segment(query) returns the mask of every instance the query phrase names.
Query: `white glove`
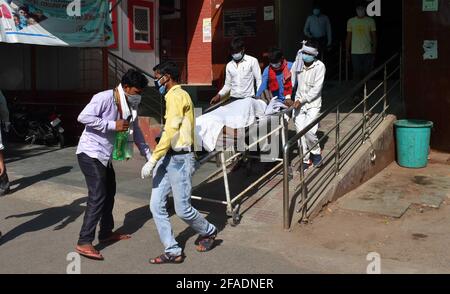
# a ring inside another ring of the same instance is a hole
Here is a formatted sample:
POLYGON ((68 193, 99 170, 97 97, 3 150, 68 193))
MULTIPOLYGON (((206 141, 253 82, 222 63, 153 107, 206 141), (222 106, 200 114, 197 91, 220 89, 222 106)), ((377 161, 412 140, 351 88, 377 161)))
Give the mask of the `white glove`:
POLYGON ((157 163, 153 160, 152 159, 146 163, 142 169, 141 174, 142 179, 145 179, 151 177, 153 173, 153 171, 157 163))

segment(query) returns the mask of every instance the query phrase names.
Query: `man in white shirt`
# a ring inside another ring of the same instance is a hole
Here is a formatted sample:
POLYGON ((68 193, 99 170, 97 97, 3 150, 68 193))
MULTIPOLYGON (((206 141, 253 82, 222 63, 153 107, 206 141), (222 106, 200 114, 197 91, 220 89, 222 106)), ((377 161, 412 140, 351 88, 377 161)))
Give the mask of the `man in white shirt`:
POLYGON ((304 29, 304 34, 308 39, 317 41, 320 45, 319 50, 322 55, 325 51, 324 49, 332 45, 332 33, 331 24, 328 16, 323 14, 322 13, 320 7, 316 5, 313 10, 313 15, 308 16, 304 29))
POLYGON ((261 69, 257 59, 249 55, 245 54, 245 42, 240 38, 236 38, 232 40, 230 48, 233 60, 228 63, 226 67, 226 75, 225 84, 221 91, 211 100, 211 105, 217 104, 225 97, 230 94, 231 101, 232 100, 251 98, 255 96, 256 90, 261 86, 262 80, 261 69))
MULTIPOLYGON (((326 70, 324 63, 317 59, 319 45, 313 41, 309 41, 304 44, 300 52, 301 59, 297 60, 293 67, 292 75, 295 75, 295 82, 298 86, 295 96, 294 110, 294 119, 297 132, 300 132, 313 122, 319 116, 322 105, 322 91, 325 78, 326 70)), ((313 165, 318 168, 322 166, 321 146, 318 144, 319 140, 317 135, 318 125, 317 125, 301 138, 301 147, 305 156, 303 165, 303 169, 306 170, 313 165)))

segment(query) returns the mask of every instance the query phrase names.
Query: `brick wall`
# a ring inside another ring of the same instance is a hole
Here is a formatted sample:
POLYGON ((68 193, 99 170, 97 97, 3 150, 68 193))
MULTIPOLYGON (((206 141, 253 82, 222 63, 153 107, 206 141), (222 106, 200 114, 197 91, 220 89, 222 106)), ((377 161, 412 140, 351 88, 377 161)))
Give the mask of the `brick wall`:
POLYGON ((264 21, 264 6, 276 6, 275 0, 211 0, 213 4, 212 8, 214 17, 213 20, 213 50, 212 54, 213 72, 213 85, 221 89, 223 85, 225 77, 225 66, 230 60, 230 54, 229 49, 232 38, 225 38, 224 34, 223 19, 223 12, 229 10, 234 10, 255 8, 257 13, 256 16, 257 23, 256 32, 256 36, 244 38, 248 54, 259 59, 260 63, 265 63, 263 56, 267 49, 278 44, 276 20, 264 21))
POLYGON ((211 43, 203 43, 203 18, 211 18, 211 0, 189 0, 189 5, 187 5, 187 34, 188 38, 187 40, 188 62, 188 84, 211 84, 212 80, 212 48, 211 43))

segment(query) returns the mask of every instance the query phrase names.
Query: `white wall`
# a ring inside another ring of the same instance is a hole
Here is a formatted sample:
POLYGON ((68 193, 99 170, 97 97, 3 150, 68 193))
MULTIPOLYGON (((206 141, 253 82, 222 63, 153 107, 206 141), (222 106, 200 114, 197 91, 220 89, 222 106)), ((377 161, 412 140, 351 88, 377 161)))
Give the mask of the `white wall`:
POLYGON ((144 1, 154 2, 154 19, 155 41, 154 39, 155 48, 151 51, 130 50, 129 45, 129 37, 128 8, 128 0, 123 0, 121 4, 117 7, 118 11, 118 21, 119 25, 118 30, 119 32, 118 49, 111 49, 112 52, 133 64, 150 73, 152 73, 153 67, 159 63, 159 1, 157 0, 152 1, 148 0, 144 1))

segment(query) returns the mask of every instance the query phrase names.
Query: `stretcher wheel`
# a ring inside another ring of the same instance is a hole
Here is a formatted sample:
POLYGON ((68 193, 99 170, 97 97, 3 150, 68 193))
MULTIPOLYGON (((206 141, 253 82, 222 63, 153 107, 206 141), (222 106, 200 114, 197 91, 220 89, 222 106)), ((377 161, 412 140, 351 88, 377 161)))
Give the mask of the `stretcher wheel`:
POLYGON ((230 226, 235 227, 239 225, 240 223, 240 219, 241 219, 240 215, 235 215, 237 216, 234 216, 228 219, 228 223, 230 226))
POLYGON ((240 205, 237 205, 230 214, 229 212, 228 215, 230 217, 228 220, 228 224, 233 227, 235 227, 239 225, 241 220, 241 216, 239 213, 240 205))

